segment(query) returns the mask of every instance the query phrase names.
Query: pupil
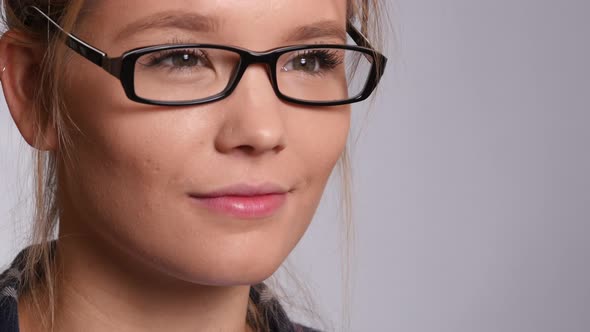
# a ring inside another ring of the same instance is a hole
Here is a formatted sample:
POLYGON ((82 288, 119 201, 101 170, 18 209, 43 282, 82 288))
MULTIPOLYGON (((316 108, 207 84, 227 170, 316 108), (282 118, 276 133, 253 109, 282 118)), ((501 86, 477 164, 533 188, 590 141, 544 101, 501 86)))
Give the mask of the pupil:
POLYGON ((302 57, 299 59, 298 66, 301 69, 312 69, 315 67, 315 63, 313 58, 310 58, 302 57))
POLYGON ((194 65, 199 61, 193 58, 192 58, 190 54, 183 54, 179 57, 175 57, 175 64, 181 66, 194 65))

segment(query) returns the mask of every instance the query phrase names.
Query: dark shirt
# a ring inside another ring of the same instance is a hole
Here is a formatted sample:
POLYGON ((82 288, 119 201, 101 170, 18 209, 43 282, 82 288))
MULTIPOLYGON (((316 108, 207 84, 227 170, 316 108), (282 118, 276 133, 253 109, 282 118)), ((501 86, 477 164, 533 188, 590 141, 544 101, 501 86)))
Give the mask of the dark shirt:
MULTIPOLYGON (((24 259, 30 247, 27 247, 20 252, 12 262, 9 268, 0 275, 0 332, 19 332, 18 309, 18 297, 22 288, 21 282, 21 278, 24 266, 24 259)), ((262 309, 262 313, 268 317, 270 326, 272 332, 320 332, 318 331, 291 321, 279 302, 273 295, 269 288, 263 282, 252 286, 250 290, 250 297, 257 306, 262 309)), ((55 250, 55 241, 52 240, 51 247, 52 255, 55 250)))

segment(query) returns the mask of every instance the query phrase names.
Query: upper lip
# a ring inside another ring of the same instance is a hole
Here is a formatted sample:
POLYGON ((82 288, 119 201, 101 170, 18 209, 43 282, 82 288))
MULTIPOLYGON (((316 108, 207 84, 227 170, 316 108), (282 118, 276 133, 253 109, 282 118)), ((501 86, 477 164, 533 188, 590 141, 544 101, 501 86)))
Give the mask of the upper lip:
POLYGON ((236 184, 221 188, 213 191, 201 193, 190 193, 190 196, 198 198, 212 198, 226 196, 256 196, 276 194, 284 194, 290 191, 284 187, 277 184, 271 183, 266 183, 254 185, 250 184, 245 184, 236 184))

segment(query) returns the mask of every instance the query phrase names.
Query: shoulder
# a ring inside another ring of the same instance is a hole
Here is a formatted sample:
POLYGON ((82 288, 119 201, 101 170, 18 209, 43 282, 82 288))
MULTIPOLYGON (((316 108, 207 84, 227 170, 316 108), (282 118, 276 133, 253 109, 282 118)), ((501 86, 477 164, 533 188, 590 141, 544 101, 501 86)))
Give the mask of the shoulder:
POLYGON ((22 251, 13 261, 7 269, 0 274, 0 331, 7 332, 15 332, 19 331, 18 326, 18 298, 21 281, 22 269, 22 260, 24 256, 22 251))
POLYGON ((0 275, 0 305, 4 304, 8 299, 12 299, 17 300, 21 283, 21 279, 23 268, 23 263, 26 250, 22 250, 14 259, 7 269, 4 270, 0 275))

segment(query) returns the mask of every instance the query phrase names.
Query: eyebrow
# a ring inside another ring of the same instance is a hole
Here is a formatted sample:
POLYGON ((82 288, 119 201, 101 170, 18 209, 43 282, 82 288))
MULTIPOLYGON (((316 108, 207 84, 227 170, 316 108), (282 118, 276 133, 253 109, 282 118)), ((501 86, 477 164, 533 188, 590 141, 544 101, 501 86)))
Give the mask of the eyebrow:
MULTIPOLYGON (((214 32, 218 30, 220 22, 215 17, 207 16, 196 13, 189 13, 178 11, 166 11, 142 18, 127 25, 116 35, 115 39, 119 40, 138 32, 151 29, 166 28, 173 28, 195 32, 214 32)), ((335 21, 320 21, 314 23, 295 27, 285 38, 285 42, 298 42, 318 38, 334 38, 346 43, 347 37, 346 29, 335 21)))
POLYGON ((334 21, 320 21, 312 24, 300 26, 296 28, 289 34, 285 40, 288 42, 296 42, 318 38, 335 38, 345 43, 347 39, 347 33, 345 27, 338 23, 334 21))
POLYGON ((162 12, 142 18, 127 25, 116 35, 116 39, 122 39, 137 32, 150 29, 167 28, 173 28, 195 32, 213 32, 217 30, 220 22, 214 17, 202 15, 197 13, 190 13, 178 11, 165 11, 167 12, 162 12))

